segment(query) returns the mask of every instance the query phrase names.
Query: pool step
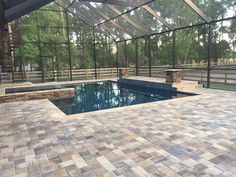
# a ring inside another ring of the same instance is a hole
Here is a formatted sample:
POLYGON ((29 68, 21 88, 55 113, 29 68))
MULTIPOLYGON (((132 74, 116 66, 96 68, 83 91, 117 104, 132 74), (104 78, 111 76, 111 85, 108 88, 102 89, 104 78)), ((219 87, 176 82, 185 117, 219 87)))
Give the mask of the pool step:
POLYGON ((39 99, 47 99, 52 100, 61 99, 70 98, 74 97, 75 93, 74 88, 66 88, 64 89, 44 90, 40 91, 36 91, 17 93, 13 93, 2 95, 0 97, 0 103, 5 103, 9 102, 22 101, 32 100, 39 99))
POLYGON ((195 81, 192 81, 182 80, 181 83, 175 83, 173 84, 165 83, 165 79, 145 77, 136 77, 132 76, 134 77, 120 78, 118 81, 122 83, 136 85, 150 87, 154 88, 167 90, 174 91, 190 91, 201 87, 203 86, 197 83, 199 82, 195 81))
POLYGON ((190 81, 182 80, 181 83, 176 83, 172 84, 172 88, 173 87, 177 88, 178 91, 187 91, 194 90, 198 88, 202 88, 203 86, 196 81, 190 81))
POLYGON ((118 81, 118 82, 126 84, 130 84, 134 86, 141 86, 150 88, 166 90, 171 91, 176 91, 176 89, 174 86, 173 88, 171 84, 164 83, 153 79, 152 80, 144 79, 144 77, 141 78, 137 77, 138 78, 133 77, 131 78, 120 78, 118 81))

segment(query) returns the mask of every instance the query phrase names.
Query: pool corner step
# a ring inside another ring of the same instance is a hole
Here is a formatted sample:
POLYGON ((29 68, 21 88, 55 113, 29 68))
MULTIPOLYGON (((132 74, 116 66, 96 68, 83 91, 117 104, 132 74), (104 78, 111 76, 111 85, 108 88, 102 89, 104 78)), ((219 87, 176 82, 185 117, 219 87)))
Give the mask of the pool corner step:
POLYGON ((152 88, 165 90, 172 91, 177 91, 177 89, 170 84, 158 81, 152 80, 137 79, 132 77, 133 78, 120 78, 119 77, 118 82, 126 84, 131 84, 133 85, 147 87, 152 88))
POLYGON ((189 81, 183 80, 179 83, 176 83, 172 84, 172 87, 174 87, 179 91, 189 91, 194 90, 198 88, 202 88, 203 87, 201 83, 200 85, 197 81, 189 81))

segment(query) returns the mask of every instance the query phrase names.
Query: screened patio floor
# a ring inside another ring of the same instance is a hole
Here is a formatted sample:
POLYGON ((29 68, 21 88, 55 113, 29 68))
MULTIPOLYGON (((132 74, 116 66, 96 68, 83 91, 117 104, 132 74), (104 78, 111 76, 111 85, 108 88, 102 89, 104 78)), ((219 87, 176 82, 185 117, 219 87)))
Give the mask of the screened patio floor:
POLYGON ((15 176, 81 176, 85 177, 102 176, 124 176, 128 177, 139 176, 165 176, 173 177, 184 176, 188 177, 195 176, 236 176, 236 92, 207 89, 197 89, 194 91, 200 95, 132 106, 76 115, 67 116, 63 113, 49 101, 45 99, 41 100, 8 103, 0 104, 0 177, 15 176))

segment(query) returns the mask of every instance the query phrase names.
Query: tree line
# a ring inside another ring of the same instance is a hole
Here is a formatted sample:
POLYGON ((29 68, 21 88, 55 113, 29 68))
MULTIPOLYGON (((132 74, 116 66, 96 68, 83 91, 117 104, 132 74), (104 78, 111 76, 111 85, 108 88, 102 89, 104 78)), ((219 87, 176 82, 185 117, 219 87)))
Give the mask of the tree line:
MULTIPOLYGON (((42 9, 31 13, 12 23, 13 31, 19 30, 20 39, 20 47, 14 52, 15 64, 21 70, 25 65, 31 70, 40 70, 42 63, 47 71, 55 67, 60 70, 69 69, 70 57, 73 69, 86 68, 94 68, 94 41, 92 28, 83 21, 71 14, 64 12, 64 9, 56 4, 51 4, 42 9)), ((126 41, 126 46, 124 41, 117 44, 112 39, 122 35, 121 31, 110 28, 115 34, 112 38, 99 30, 95 34, 96 38, 95 42, 96 49, 95 54, 97 67, 116 67, 117 61, 116 48, 118 45, 118 62, 119 66, 135 66, 137 56, 139 66, 148 66, 150 56, 153 66, 163 66, 172 65, 173 45, 173 32, 168 32, 146 37, 126 41)), ((190 28, 182 29, 176 31, 176 52, 177 66, 198 63, 206 63, 208 52, 208 25, 200 25, 190 28)), ((231 20, 216 22, 211 24, 213 29, 212 38, 211 53, 212 61, 217 65, 219 59, 229 60, 236 57, 235 49, 236 45, 236 19, 229 19, 231 20)), ((182 26, 186 26, 192 23, 201 23, 201 18, 188 7, 179 2, 175 4, 165 0, 161 0, 156 3, 152 3, 150 6, 159 10, 163 16, 174 29, 182 26), (168 3, 169 10, 165 9, 168 3)), ((213 19, 218 19, 223 18, 223 14, 227 16, 230 13, 226 10, 235 6, 234 1, 224 1, 222 0, 213 5, 208 1, 198 1, 199 5, 208 16, 213 19), (203 3, 209 2, 203 6, 203 3)), ((128 17, 151 33, 158 33, 167 29, 161 24, 152 22, 154 19, 140 8, 127 15, 128 17)), ((124 28, 131 28, 129 23, 124 20, 119 19, 118 23, 124 28)), ((138 31, 133 31, 133 33, 139 35, 138 31)), ((103 11, 102 7, 96 7, 103 11)))

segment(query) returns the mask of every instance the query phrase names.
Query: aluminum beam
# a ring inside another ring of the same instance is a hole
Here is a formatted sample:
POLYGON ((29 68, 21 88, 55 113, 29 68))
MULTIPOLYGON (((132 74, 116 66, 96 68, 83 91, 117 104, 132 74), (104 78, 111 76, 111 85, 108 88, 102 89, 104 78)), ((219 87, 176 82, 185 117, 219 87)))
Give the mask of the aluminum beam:
POLYGON ((116 19, 116 18, 121 16, 121 15, 129 13, 134 10, 142 6, 150 3, 156 1, 154 0, 149 0, 149 1, 137 7, 132 8, 124 12, 120 15, 118 15, 109 19, 102 22, 96 25, 97 26, 101 24, 106 23, 108 21, 116 19))
POLYGON ((142 6, 143 10, 144 9, 153 16, 161 23, 169 29, 172 30, 172 28, 170 24, 168 23, 160 16, 150 7, 147 5, 142 6))
POLYGON ((148 35, 148 33, 139 25, 132 20, 126 15, 124 13, 122 16, 122 11, 121 13, 118 9, 111 5, 106 5, 107 7, 119 16, 125 20, 133 26, 138 30, 144 34, 148 35))
MULTIPOLYGON (((93 19, 89 17, 84 13, 80 11, 79 12, 77 8, 77 13, 82 17, 85 19, 82 21, 86 21, 86 23, 89 23, 92 28, 94 24, 99 23, 99 22, 94 19, 93 19)), ((116 34, 111 34, 113 33, 110 28, 106 27, 103 23, 101 26, 111 37, 114 41, 116 41, 114 37, 112 36, 114 35, 120 38, 120 39, 124 39, 123 37, 115 35, 116 34)), ((70 13, 74 14, 76 17, 81 18, 79 17, 75 14, 72 12, 70 13)), ((99 32, 103 33, 105 32, 103 32, 99 30, 98 30, 99 32)))
POLYGON ((31 0, 27 0, 5 11, 5 14, 6 22, 10 22, 17 19, 18 18, 35 10, 53 1, 54 0, 35 0, 33 1, 31 0))
MULTIPOLYGON (((104 32, 103 31, 93 28, 96 30, 100 32, 101 33, 103 33, 107 32, 116 43, 115 37, 114 39, 113 35, 114 35, 120 38, 121 39, 125 39, 122 37, 118 36, 114 34, 112 34, 113 32, 109 29, 111 28, 108 28, 104 25, 102 25, 102 28, 106 31, 104 32)), ((93 24, 98 22, 93 20, 95 19, 92 19, 88 17, 81 14, 79 15, 84 17, 82 18, 88 19, 85 21, 89 21, 93 23, 93 24)), ((93 27, 92 24, 91 27, 93 27)))
MULTIPOLYGON (((94 2, 106 4, 110 4, 123 6, 128 7, 138 7, 144 4, 145 3, 147 2, 136 2, 134 1, 130 2, 122 0, 80 0, 83 1, 94 2)), ((148 0, 147 1, 148 3, 148 0)))
MULTIPOLYGON (((82 12, 81 12, 76 8, 77 11, 76 12, 76 13, 72 11, 69 10, 71 9, 67 9, 68 12, 70 13, 76 17, 81 20, 90 27, 94 27, 94 24, 99 23, 93 19, 90 18, 82 12), (77 13, 79 14, 79 16, 76 14, 77 13)), ((108 33, 110 38, 116 42, 115 38, 111 35, 113 35, 110 29, 105 26, 106 25, 101 25, 102 28, 108 33)), ((66 9, 67 8, 63 7, 60 3, 56 2, 57 4, 66 10, 66 9)), ((120 39, 124 39, 125 38, 115 35, 116 36, 120 38, 120 39)), ((96 31, 98 31, 104 34, 104 32, 99 30, 96 31)), ((70 8, 72 8, 71 6, 70 8)))
MULTIPOLYGON (((109 33, 113 40, 116 42, 115 37, 114 39, 113 35, 121 39, 124 39, 124 37, 119 35, 113 34, 113 31, 110 31, 112 30, 104 25, 101 25, 102 28, 109 33)), ((97 30, 100 32, 101 32, 103 31, 97 30)), ((95 28, 97 31, 96 27, 95 28)))
POLYGON ((205 13, 204 15, 204 12, 196 6, 196 4, 191 1, 193 0, 183 0, 188 6, 202 18, 206 23, 210 23, 211 20, 210 19, 205 13))
POLYGON ((6 10, 14 7, 26 1, 27 0, 5 0, 4 9, 6 10))
POLYGON ((76 13, 73 11, 72 11, 68 8, 64 7, 61 3, 57 2, 55 2, 56 4, 60 6, 65 10, 72 14, 74 16, 81 20, 90 27, 93 27, 94 26, 94 22, 93 24, 90 19, 87 18, 87 17, 80 13, 80 10, 79 12, 77 8, 76 11, 77 9, 76 13), (79 16, 76 14, 77 13, 79 14, 79 16))
POLYGON ((66 10, 70 8, 76 1, 77 0, 74 0, 66 9, 66 10))
POLYGON ((132 37, 135 37, 131 34, 130 33, 130 32, 124 28, 123 28, 118 24, 112 20, 110 20, 110 18, 106 15, 92 6, 88 3, 84 3, 87 7, 91 9, 99 15, 106 20, 107 20, 112 24, 118 28, 123 32, 126 33, 132 37))

